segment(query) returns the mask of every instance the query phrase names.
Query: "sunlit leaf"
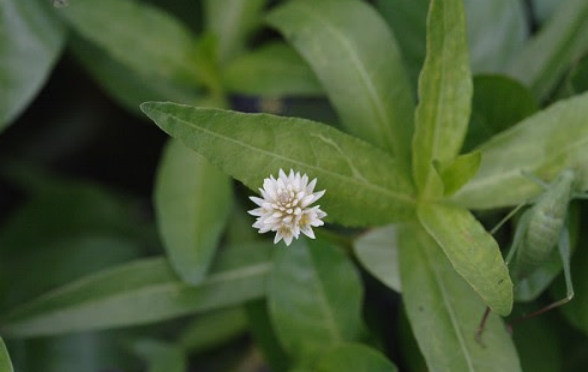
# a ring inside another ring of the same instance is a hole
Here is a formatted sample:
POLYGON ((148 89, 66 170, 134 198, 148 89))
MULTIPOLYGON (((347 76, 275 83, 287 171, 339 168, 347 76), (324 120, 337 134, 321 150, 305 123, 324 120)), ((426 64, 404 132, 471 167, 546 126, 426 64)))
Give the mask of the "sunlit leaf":
POLYGON ((481 155, 479 151, 475 151, 470 153, 461 155, 458 156, 446 163, 434 162, 435 167, 443 183, 445 195, 450 195, 454 193, 458 190, 473 177, 479 168, 481 160, 481 155))

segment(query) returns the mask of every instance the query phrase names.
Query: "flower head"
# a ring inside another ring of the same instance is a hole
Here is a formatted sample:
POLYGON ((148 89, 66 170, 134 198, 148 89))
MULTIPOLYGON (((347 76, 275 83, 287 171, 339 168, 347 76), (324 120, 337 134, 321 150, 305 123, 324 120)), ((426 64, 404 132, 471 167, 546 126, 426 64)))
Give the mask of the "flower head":
POLYGON ((323 196, 326 191, 313 192, 317 179, 312 180, 309 184, 306 173, 301 177, 299 172, 295 173, 292 169, 287 176, 281 168, 277 180, 272 175, 264 180, 263 187, 258 190, 263 198, 251 197, 249 198, 260 207, 249 211, 251 215, 258 217, 253 227, 259 229, 259 233, 276 232, 274 243, 278 243, 282 239, 289 246, 294 238, 298 239, 301 232, 314 240, 315 236, 312 227, 318 227, 324 224, 321 219, 327 215, 319 206, 309 206, 323 196))

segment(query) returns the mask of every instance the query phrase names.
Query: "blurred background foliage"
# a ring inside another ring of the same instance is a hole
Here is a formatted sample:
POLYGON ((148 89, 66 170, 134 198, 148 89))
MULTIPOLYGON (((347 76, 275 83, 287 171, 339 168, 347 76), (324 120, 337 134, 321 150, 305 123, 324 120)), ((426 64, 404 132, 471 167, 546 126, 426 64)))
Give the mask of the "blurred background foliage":
MULTIPOLYGON (((36 372, 135 371, 286 371, 293 365, 273 333, 266 307, 264 281, 275 253, 249 226, 254 221, 243 213, 249 207, 246 188, 208 169, 201 159, 185 157, 188 166, 202 173, 188 174, 165 161, 172 152, 187 151, 170 142, 161 156, 168 137, 139 112, 139 103, 154 100, 309 118, 337 125, 338 118, 310 64, 265 23, 266 11, 288 1, 250 0, 169 1, 91 0, 3 0, 0 4, 0 314, 9 314, 11 310, 63 285, 70 299, 101 294, 97 305, 63 310, 51 302, 0 318, 0 329, 16 371, 36 372), (201 224, 200 213, 178 216, 171 205, 174 193, 194 199, 194 188, 203 195, 221 192, 227 205, 202 206, 197 212, 216 210, 213 223, 199 228, 215 232, 210 236, 185 236, 164 223, 169 216, 201 224), (190 271, 190 259, 211 261, 211 275, 220 277, 234 267, 267 267, 257 275, 224 283, 190 271), (223 246, 222 252, 213 259, 214 247, 202 258, 168 254, 171 266, 167 262, 165 245, 172 235, 189 246, 193 239, 208 247, 223 246), (4 329, 3 321, 37 315, 39 320, 4 329), (83 277, 92 284, 79 290, 69 284, 83 277), (170 177, 181 182, 184 187, 163 182, 170 177), (212 180, 203 186, 201 178, 212 180)), ((584 0, 499 0, 482 2, 465 0, 474 84, 473 112, 464 152, 551 102, 588 91, 588 6, 584 0)), ((378 347, 403 370, 420 371, 426 370, 396 293, 388 289, 400 285, 392 269, 377 272, 379 237, 366 235, 356 242, 357 261, 373 260, 369 272, 357 265, 364 294, 362 313, 368 329, 358 323, 353 331, 367 344, 378 347)), ((524 371, 580 371, 588 365, 587 316, 570 306, 563 312, 576 328, 572 328, 557 311, 517 328, 514 337, 524 371)), ((404 60, 409 82, 415 88, 425 54, 426 0, 378 0, 369 2, 393 31, 404 60)), ((284 259, 302 262, 309 259, 294 251, 279 250, 275 265, 283 265, 284 259)), ((580 270, 588 257, 583 250, 573 259, 580 270)), ((358 279, 347 284, 361 303, 358 279)), ((340 252, 316 260, 339 260, 340 252)), ((586 231, 580 230, 578 241, 587 243, 586 231)), ((579 293, 586 285, 578 279, 579 293)), ((495 216, 480 216, 491 222, 495 216)))

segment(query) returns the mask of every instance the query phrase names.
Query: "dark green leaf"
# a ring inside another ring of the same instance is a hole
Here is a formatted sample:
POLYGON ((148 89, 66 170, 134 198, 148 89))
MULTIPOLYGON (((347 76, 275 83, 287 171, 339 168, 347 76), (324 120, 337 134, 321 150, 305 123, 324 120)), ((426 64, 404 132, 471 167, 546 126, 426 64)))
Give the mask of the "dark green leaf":
POLYGON ((361 307, 362 289, 358 274, 349 260, 337 247, 327 244, 320 240, 314 241, 303 240, 297 242, 288 248, 279 250, 276 265, 269 279, 268 298, 270 315, 278 336, 287 352, 301 361, 311 362, 332 346, 357 339, 362 331, 361 307))
POLYGON ((467 154, 460 155, 445 163, 434 161, 435 168, 443 182, 444 190, 444 195, 451 195, 461 188, 465 184, 475 175, 479 168, 481 160, 481 155, 479 151, 475 151, 467 154))
POLYGON ((63 26, 52 16, 49 1, 27 0, 5 0, 0 3, 0 85, 2 89, 2 97, 0 101, 0 132, 18 116, 32 100, 43 85, 60 54, 65 40, 65 34, 63 26))
POLYGON ((6 334, 22 337, 49 335, 93 329, 100 329, 133 325, 163 320, 194 312, 211 310, 233 305, 265 295, 265 279, 272 266, 268 256, 273 246, 258 244, 236 246, 223 251, 215 262, 209 276, 198 286, 192 287, 182 283, 174 274, 167 261, 161 258, 145 259, 94 274, 51 292, 29 303, 19 307, 3 318, 2 324, 6 334))
POLYGON ((397 372, 397 367, 382 354, 376 350, 360 344, 346 344, 334 348, 325 353, 321 358, 316 369, 319 372, 397 372))
POLYGON ((421 204, 418 209, 419 219, 427 231, 444 251, 455 270, 468 282, 489 307, 500 315, 506 316, 511 312, 513 301, 513 285, 509 276, 508 268, 503 260, 499 246, 493 238, 473 216, 466 210, 455 206, 439 204, 421 204))
POLYGON ((528 200, 542 190, 521 174, 522 169, 547 182, 554 178, 564 169, 574 169, 578 176, 578 187, 585 190, 588 186, 588 122, 588 93, 558 103, 524 120, 515 126, 501 133, 479 147, 482 157, 480 169, 474 178, 453 197, 454 201, 468 208, 486 209, 517 205, 528 200))
POLYGON ((183 85, 151 74, 145 75, 125 65, 100 48, 78 37, 71 37, 70 42, 70 47, 74 55, 88 72, 105 91, 125 108, 134 113, 141 113, 139 106, 142 102, 153 100, 170 101, 196 105, 204 100, 203 94, 191 86, 183 85))
POLYGON ((352 0, 323 0, 319 2, 311 0, 295 0, 287 3, 270 14, 269 21, 272 26, 278 29, 309 63, 317 75, 347 130, 351 133, 395 155, 402 164, 408 166, 410 155, 410 143, 413 131, 413 109, 412 94, 395 39, 384 22, 375 11, 363 2, 352 0))
POLYGON ((0 371, 5 372, 13 372, 13 369, 9 354, 4 343, 4 342, 0 336, 0 371))
POLYGON ((270 174, 277 175, 279 169, 300 171, 312 178, 318 178, 318 189, 327 189, 326 194, 321 200, 321 205, 331 220, 347 225, 364 226, 414 218, 414 189, 407 175, 403 173, 396 161, 383 152, 364 142, 340 132, 328 126, 302 119, 286 118, 262 114, 245 114, 223 110, 196 108, 169 103, 146 103, 141 106, 143 111, 165 131, 205 157, 214 165, 255 191, 270 174), (248 159, 244 163, 236 159, 248 159))
POLYGON ((219 61, 224 62, 230 60, 241 53, 245 49, 247 40, 250 35, 261 22, 260 15, 267 0, 206 0, 204 3, 206 26, 207 30, 214 34, 218 41, 218 49, 219 61))
POLYGON ((103 0, 99 2, 92 0, 75 0, 67 7, 60 9, 60 13, 73 29, 85 39, 97 45, 113 59, 139 75, 153 77, 182 84, 196 85, 202 82, 207 82, 212 78, 206 76, 201 62, 196 53, 196 41, 193 35, 176 19, 155 7, 138 1, 116 0, 103 0))
POLYGON ((531 40, 513 61, 509 69, 509 73, 530 87, 540 99, 545 99, 571 64, 585 53, 588 49, 588 8, 588 3, 584 0, 569 0, 561 7, 540 33, 531 40))
POLYGON ((371 231, 362 236, 354 242, 354 251, 358 259, 365 269, 387 286, 397 292, 401 292, 401 287, 398 260, 397 226, 393 225, 378 228, 371 231))
POLYGON ((563 340, 560 338, 556 329, 556 325, 549 322, 549 317, 540 316, 535 318, 531 321, 521 323, 516 326, 513 335, 513 339, 517 348, 522 367, 524 371, 542 372, 552 372, 565 371, 570 369, 562 369, 562 357, 561 348, 563 340))
POLYGON ((271 323, 266 300, 249 301, 245 306, 249 323, 249 330, 252 334, 257 345, 263 354, 265 360, 273 372, 284 372, 288 370, 291 364, 291 360, 282 347, 275 332, 275 330, 271 323))
POLYGON ((475 335, 485 307, 483 303, 463 279, 456 273, 438 245, 428 235, 422 228, 414 226, 400 230, 400 241, 402 248, 399 252, 404 305, 417 341, 431 371, 447 372, 460 371, 508 371, 512 372, 521 371, 518 358, 512 341, 500 319, 495 314, 490 314, 482 339, 483 345, 475 341, 475 335))
MULTIPOLYGON (((585 248, 586 239, 581 240, 579 248, 573 257, 571 265, 572 273, 572 280, 575 293, 575 297, 567 304, 561 308, 568 321, 575 327, 581 330, 588 335, 588 276, 585 269, 588 264, 588 252, 585 248)), ((558 290, 554 292, 552 297, 557 300, 564 297, 564 290, 558 290)), ((556 289, 564 289, 563 280, 560 280, 556 289)))
POLYGON ((166 251, 171 263, 182 279, 191 284, 198 284, 204 279, 217 248, 221 234, 230 213, 232 204, 232 195, 230 178, 209 164, 202 156, 187 148, 179 141, 171 140, 164 151, 158 171, 154 194, 156 213, 159 228, 166 251))
POLYGON ((441 196, 443 184, 433 166, 433 161, 448 162, 458 154, 466 133, 469 119, 472 90, 471 74, 469 65, 465 18, 461 0, 439 0, 431 2, 427 26, 427 55, 419 80, 419 104, 416 111, 416 120, 413 144, 413 171, 416 184, 421 194, 427 196, 441 196))
POLYGON ((532 92, 517 81, 502 75, 479 75, 474 77, 474 92, 472 102, 472 115, 462 152, 468 152, 497 134, 505 130, 534 113, 538 110, 538 103, 532 92))
POLYGON ((135 354, 136 354, 146 361, 148 367, 145 372, 185 372, 188 366, 187 357, 182 350, 172 345, 159 341, 147 339, 142 339, 133 343, 132 348, 135 354))
POLYGON ((199 353, 205 352, 215 348, 231 340, 245 332, 247 325, 247 319, 242 308, 238 308, 226 309, 201 315, 185 326, 176 344, 188 354, 199 353))
POLYGON ((223 71, 223 81, 227 90, 241 94, 271 97, 289 95, 303 96, 323 94, 323 90, 313 72, 302 58, 292 48, 280 43, 271 43, 255 51, 244 55, 228 65, 223 71))

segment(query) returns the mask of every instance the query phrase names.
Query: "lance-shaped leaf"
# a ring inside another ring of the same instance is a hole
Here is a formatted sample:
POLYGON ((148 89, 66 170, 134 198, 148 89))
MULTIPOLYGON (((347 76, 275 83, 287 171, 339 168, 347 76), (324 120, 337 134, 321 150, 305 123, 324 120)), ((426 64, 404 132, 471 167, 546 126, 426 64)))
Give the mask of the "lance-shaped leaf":
POLYGON ((418 209, 418 216, 421 223, 443 250, 456 271, 468 282, 490 308, 498 314, 505 316, 511 312, 513 301, 513 285, 509 276, 508 268, 504 262, 498 245, 492 237, 483 227, 467 210, 454 206, 439 204, 421 204, 418 209))
POLYGON ((315 360, 323 352, 335 345, 356 340, 362 330, 361 309, 362 289, 358 274, 349 259, 339 249, 320 240, 314 241, 301 240, 296 242, 291 248, 279 250, 275 268, 269 279, 268 299, 270 315, 278 336, 287 352, 301 360, 309 362, 315 360))
POLYGON ((401 292, 401 287, 398 263, 398 229, 396 225, 389 225, 370 231, 356 240, 354 243, 354 251, 362 266, 385 285, 397 292, 401 292))
POLYGON ((5 333, 14 336, 24 337, 59 334, 70 332, 126 326, 159 321, 199 311, 203 311, 230 306, 265 295, 265 280, 272 267, 269 255, 273 246, 258 243, 232 247, 222 252, 213 266, 210 274, 199 286, 190 286, 179 280, 165 259, 155 258, 136 261, 91 275, 51 292, 15 309, 3 318, 2 324, 5 333))
POLYGON ((378 372, 397 372, 396 366, 378 351, 361 344, 346 344, 334 348, 325 353, 321 358, 316 368, 316 372, 340 372, 345 371, 378 372))
POLYGON ((13 369, 9 354, 4 343, 4 342, 0 336, 0 371, 7 372, 13 372, 13 369))
POLYGON ((433 161, 447 162, 458 154, 467 131, 472 93, 472 83, 469 63, 464 10, 461 0, 439 0, 431 2, 427 24, 427 55, 419 80, 419 104, 416 111, 415 134, 413 141, 413 171, 416 184, 421 194, 429 196, 441 196, 443 184, 433 166, 433 161))
POLYGON ((286 171, 293 169, 307 174, 311 178, 318 178, 318 188, 327 190, 321 201, 321 209, 325 210, 331 220, 348 225, 363 226, 410 219, 414 217, 414 187, 397 162, 384 152, 358 139, 321 124, 302 119, 280 117, 264 114, 244 114, 225 110, 197 108, 169 103, 145 103, 140 107, 162 129, 208 159, 212 164, 254 190, 262 186, 262 181, 272 173, 276 177, 280 167, 286 171))
POLYGON ((218 53, 220 62, 225 62, 233 58, 245 49, 247 39, 250 35, 261 22, 261 12, 267 0, 206 0, 203 2, 205 13, 206 29, 214 35, 218 41, 218 53))
POLYGON ((223 80, 227 90, 242 94, 273 97, 287 95, 314 95, 314 96, 323 94, 323 89, 307 63, 293 49, 282 43, 273 43, 262 47, 255 51, 238 58, 223 70, 223 80))
POLYGON ((196 54, 196 40, 189 30, 170 15, 150 5, 136 1, 114 0, 105 0, 98 2, 91 0, 70 1, 69 6, 60 9, 60 13, 72 28, 86 40, 93 43, 105 51, 115 60, 138 74, 174 81, 181 84, 192 85, 210 80, 196 54))
POLYGON ((52 10, 49 1, 27 0, 5 0, 0 3, 0 83, 2 87, 2 96, 0 100, 0 132, 23 111, 41 88, 61 52, 65 39, 65 33, 62 24, 51 14, 52 10))
POLYGON ((154 196, 158 227, 168 256, 172 265, 182 279, 191 284, 197 284, 202 281, 207 273, 217 248, 223 228, 231 210, 232 202, 231 180, 228 176, 212 166, 202 156, 187 148, 180 141, 172 140, 166 148, 159 167, 154 196))
POLYGON ((397 156, 403 165, 407 165, 410 157, 410 142, 413 131, 413 109, 412 94, 395 39, 386 24, 373 9, 363 2, 352 0, 297 0, 289 2, 270 14, 269 21, 272 26, 278 29, 309 63, 317 75, 347 130, 351 133, 397 156))
POLYGON ((551 91, 558 82, 567 68, 577 59, 588 50, 588 24, 586 20, 588 16, 588 3, 584 0, 570 0, 563 5, 545 27, 520 53, 512 63, 509 73, 529 86, 536 93, 539 98, 544 99, 551 91))
POLYGON ((517 205, 527 200, 542 190, 521 174, 522 169, 548 182, 554 178, 564 169, 574 169, 579 177, 578 187, 585 190, 588 186, 588 93, 564 101, 561 101, 534 115, 489 140, 479 148, 482 155, 480 168, 475 177, 454 195, 453 200, 459 204, 469 208, 486 209, 517 205))
POLYGON ((434 161, 434 165, 443 183, 445 195, 450 195, 454 193, 458 190, 473 177, 479 168, 481 160, 481 155, 479 151, 475 151, 470 153, 461 155, 458 156, 445 163, 434 161))
POLYGON ((476 372, 505 371, 517 372, 521 370, 515 348, 503 324, 495 314, 490 315, 480 343, 475 340, 476 332, 485 309, 484 304, 463 279, 456 273, 438 245, 420 226, 408 226, 400 232, 400 241, 402 248, 399 252, 404 305, 417 341, 431 371, 447 372, 460 371, 476 372))

